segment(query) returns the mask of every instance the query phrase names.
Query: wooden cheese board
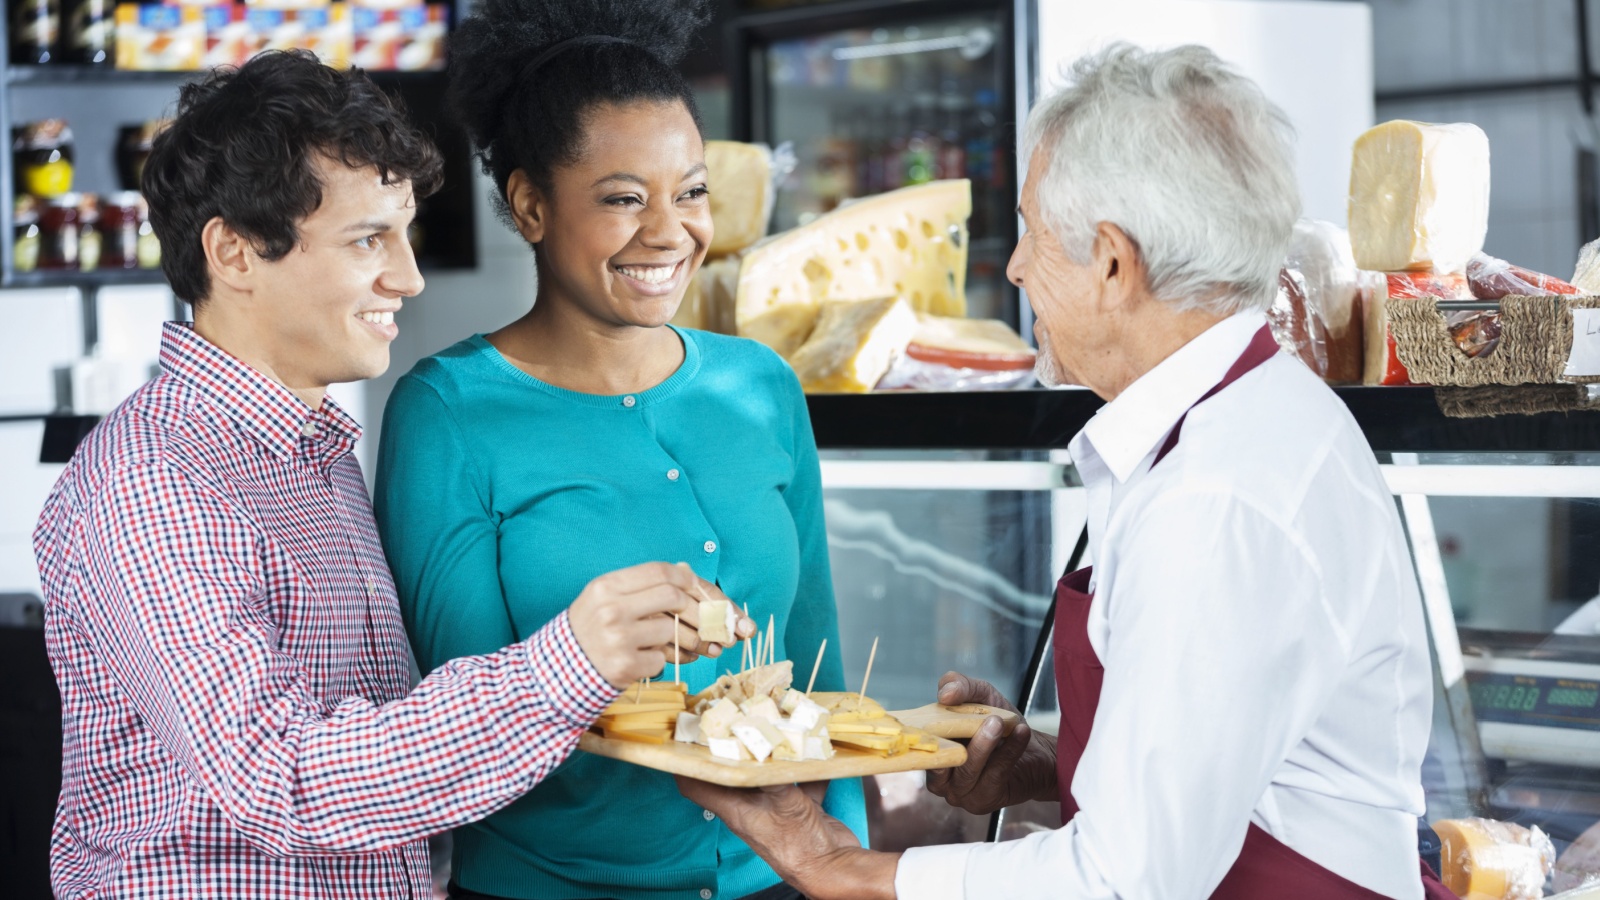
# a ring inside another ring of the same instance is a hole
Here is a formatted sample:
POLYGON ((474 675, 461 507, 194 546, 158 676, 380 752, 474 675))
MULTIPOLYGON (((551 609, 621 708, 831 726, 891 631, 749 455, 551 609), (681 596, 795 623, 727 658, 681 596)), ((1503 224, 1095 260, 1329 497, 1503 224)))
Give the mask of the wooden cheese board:
POLYGON ((729 787, 753 787, 829 780, 899 772, 957 767, 966 761, 966 748, 949 738, 971 738, 988 715, 1000 716, 1008 733, 1020 720, 1015 713, 970 703, 959 707, 930 706, 890 713, 907 727, 927 732, 937 739, 936 751, 913 750, 889 757, 836 745, 832 759, 800 761, 735 761, 715 757, 702 745, 673 741, 655 744, 608 738, 593 732, 583 733, 578 748, 593 754, 729 787))

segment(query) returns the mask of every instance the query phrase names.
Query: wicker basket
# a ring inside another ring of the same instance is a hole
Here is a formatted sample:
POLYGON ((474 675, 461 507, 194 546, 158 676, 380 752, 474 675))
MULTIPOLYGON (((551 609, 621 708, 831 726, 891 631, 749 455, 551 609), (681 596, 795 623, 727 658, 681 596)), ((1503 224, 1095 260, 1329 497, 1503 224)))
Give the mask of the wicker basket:
POLYGON ((1567 377, 1563 374, 1573 345, 1573 308, 1600 308, 1600 297, 1551 296, 1543 297, 1509 296, 1500 300, 1501 337, 1497 349, 1483 357, 1471 358, 1460 350, 1450 335, 1445 316, 1433 298, 1392 298, 1388 301, 1389 321, 1398 356, 1414 383, 1447 386, 1589 383, 1600 383, 1600 376, 1567 377))

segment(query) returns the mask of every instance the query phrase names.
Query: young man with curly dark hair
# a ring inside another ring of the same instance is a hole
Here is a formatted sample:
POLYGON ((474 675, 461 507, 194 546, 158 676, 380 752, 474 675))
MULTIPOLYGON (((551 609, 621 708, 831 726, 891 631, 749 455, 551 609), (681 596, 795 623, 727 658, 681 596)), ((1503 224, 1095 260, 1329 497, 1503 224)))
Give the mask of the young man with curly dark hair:
POLYGON ((417 202, 440 184, 439 154, 384 93, 358 72, 335 72, 304 53, 270 53, 182 88, 175 122, 156 142, 143 179, 172 289, 195 307, 194 323, 169 323, 162 337, 162 374, 119 407, 84 442, 48 500, 34 539, 46 597, 46 641, 63 699, 64 776, 52 846, 52 883, 57 896, 376 898, 431 895, 425 836, 486 816, 526 792, 569 756, 579 735, 625 684, 659 672, 668 655, 721 652, 697 642, 693 590, 717 592, 681 568, 656 562, 600 575, 581 588, 563 614, 523 641, 451 663, 411 687, 405 633, 353 447, 360 427, 325 394, 328 384, 377 376, 387 367, 396 311, 424 286, 405 236, 417 202))

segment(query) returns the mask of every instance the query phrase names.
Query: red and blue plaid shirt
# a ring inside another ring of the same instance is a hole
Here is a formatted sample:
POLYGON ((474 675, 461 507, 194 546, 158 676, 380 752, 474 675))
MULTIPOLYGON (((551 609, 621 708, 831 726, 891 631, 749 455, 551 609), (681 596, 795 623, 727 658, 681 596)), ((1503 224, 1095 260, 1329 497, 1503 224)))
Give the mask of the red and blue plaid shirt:
POLYGON ((412 689, 406 639, 354 448, 360 427, 329 399, 317 410, 181 324, 168 324, 162 340, 162 374, 130 398, 84 441, 49 497, 34 538, 46 599, 46 638, 63 702, 64 773, 51 851, 52 883, 59 897, 427 898, 432 892, 424 837, 489 814, 529 790, 570 754, 580 734, 616 694, 579 648, 564 613, 523 644, 444 665, 412 689))

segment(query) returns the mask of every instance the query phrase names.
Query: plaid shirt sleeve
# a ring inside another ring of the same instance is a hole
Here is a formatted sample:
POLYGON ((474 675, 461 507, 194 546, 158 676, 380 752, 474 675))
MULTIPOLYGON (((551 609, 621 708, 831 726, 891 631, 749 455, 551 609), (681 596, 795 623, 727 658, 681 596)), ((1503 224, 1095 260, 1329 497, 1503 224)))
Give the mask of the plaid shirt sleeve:
POLYGON ((78 595, 93 600, 74 607, 118 685, 164 746, 245 837, 273 856, 366 852, 393 846, 486 816, 531 789, 571 753, 580 734, 616 694, 578 646, 565 613, 524 642, 495 653, 459 659, 433 672, 406 696, 382 705, 354 696, 331 705, 316 699, 305 665, 278 647, 269 578, 291 577, 261 564, 272 552, 269 537, 242 512, 166 462, 120 466, 92 500, 82 524, 78 595))

